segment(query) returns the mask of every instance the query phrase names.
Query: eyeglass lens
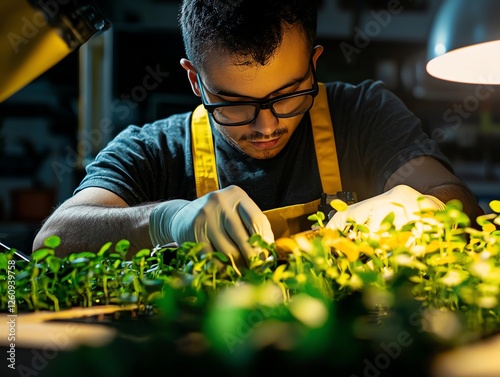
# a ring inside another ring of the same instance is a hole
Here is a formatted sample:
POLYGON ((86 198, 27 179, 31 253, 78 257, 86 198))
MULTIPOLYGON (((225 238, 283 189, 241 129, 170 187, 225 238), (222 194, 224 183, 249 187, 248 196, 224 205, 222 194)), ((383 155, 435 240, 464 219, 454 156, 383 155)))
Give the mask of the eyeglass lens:
MULTIPOLYGON (((253 105, 240 105, 238 106, 223 106, 215 108, 213 112, 213 115, 216 121, 222 124, 243 123, 245 122, 250 123, 256 118, 259 108, 253 105)), ((271 110, 276 117, 291 117, 299 115, 307 111, 312 105, 314 97, 309 94, 283 99, 272 104, 271 110)))

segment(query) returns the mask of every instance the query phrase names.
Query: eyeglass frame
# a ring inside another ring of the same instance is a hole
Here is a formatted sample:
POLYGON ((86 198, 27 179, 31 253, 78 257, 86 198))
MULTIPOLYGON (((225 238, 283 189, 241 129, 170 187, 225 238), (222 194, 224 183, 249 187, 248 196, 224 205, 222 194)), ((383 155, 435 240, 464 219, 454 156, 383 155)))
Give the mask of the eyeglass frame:
MULTIPOLYGON (((216 108, 223 107, 245 106, 252 105, 255 109, 254 117, 249 121, 225 124, 216 120, 221 125, 230 127, 247 125, 255 121, 262 109, 269 109, 276 118, 289 118, 301 115, 305 113, 311 109, 314 103, 315 98, 319 92, 319 87, 314 66, 311 61, 310 67, 312 71, 313 80, 313 84, 312 88, 282 95, 266 100, 244 101, 228 101, 224 102, 208 103, 204 92, 205 90, 205 86, 198 72, 196 72, 198 83, 200 87, 200 92, 203 106, 212 116, 216 108), (310 106, 305 110, 293 115, 277 115, 274 109, 273 104, 282 100, 306 95, 312 95, 313 99, 310 106)), ((214 94, 207 89, 208 93, 214 94)))

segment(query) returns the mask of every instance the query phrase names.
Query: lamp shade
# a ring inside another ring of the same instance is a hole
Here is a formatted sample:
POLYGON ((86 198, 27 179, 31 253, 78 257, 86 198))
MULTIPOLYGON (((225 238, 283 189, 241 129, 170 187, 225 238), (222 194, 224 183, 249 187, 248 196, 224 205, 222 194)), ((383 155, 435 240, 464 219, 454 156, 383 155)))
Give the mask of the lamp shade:
POLYGON ((94 35, 109 28, 111 24, 91 5, 75 0, 40 1, 29 0, 0 0, 0 33, 2 37, 0 41, 0 103, 9 97, 83 44, 94 35))
POLYGON ((430 75, 443 80, 475 84, 500 84, 500 0, 445 0, 444 1, 436 16, 429 36, 427 56, 428 56, 427 71, 430 75))

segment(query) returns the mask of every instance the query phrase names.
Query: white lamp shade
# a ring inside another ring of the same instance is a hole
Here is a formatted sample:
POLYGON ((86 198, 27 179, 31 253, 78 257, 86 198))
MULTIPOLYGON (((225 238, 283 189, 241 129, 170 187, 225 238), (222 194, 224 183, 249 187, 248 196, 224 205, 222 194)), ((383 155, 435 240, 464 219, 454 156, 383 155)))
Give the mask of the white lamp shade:
POLYGON ((427 72, 438 79, 473 84, 500 84, 500 0, 445 0, 436 17, 429 39, 427 72))

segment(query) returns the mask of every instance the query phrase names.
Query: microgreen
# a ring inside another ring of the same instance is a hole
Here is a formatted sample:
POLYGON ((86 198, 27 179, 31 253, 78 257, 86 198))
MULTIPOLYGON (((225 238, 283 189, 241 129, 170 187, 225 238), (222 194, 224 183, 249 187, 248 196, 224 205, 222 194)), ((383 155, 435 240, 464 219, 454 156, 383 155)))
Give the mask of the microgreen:
MULTIPOLYGON (((353 223, 342 231, 326 228, 322 212, 310 216, 314 229, 313 236, 298 235, 277 240, 270 245, 257 233, 248 240, 259 252, 245 268, 236 266, 233 259, 220 252, 204 253, 202 244, 187 242, 177 247, 139 250, 130 260, 125 259, 131 243, 126 240, 104 244, 98 252, 80 251, 58 258, 55 253, 61 241, 56 235, 47 239, 43 248, 33 253, 30 261, 16 260, 13 250, 0 255, 0 275, 6 277, 10 266, 15 259, 17 308, 19 312, 46 310, 56 311, 78 306, 116 305, 135 304, 139 312, 160 313, 170 321, 175 321, 173 315, 187 307, 200 312, 200 329, 221 353, 229 343, 235 352, 257 346, 248 340, 223 337, 251 316, 259 318, 254 327, 282 323, 283 335, 289 331, 303 334, 301 328, 308 328, 323 342, 332 342, 318 334, 336 324, 337 308, 352 305, 352 297, 363 297, 364 310, 376 312, 379 319, 400 309, 403 302, 418 307, 423 319, 436 311, 458 316, 461 332, 454 335, 454 339, 478 337, 500 331, 500 263, 499 200, 490 203, 494 213, 478 217, 475 225, 463 212, 460 202, 450 201, 442 211, 422 212, 420 218, 396 229, 394 214, 385 217, 378 231, 372 233, 365 225, 353 223)), ((0 281, 1 310, 7 311, 7 278, 0 281)), ((427 323, 424 330, 433 333, 433 327, 427 323)), ((435 337, 444 335, 436 331, 435 337)), ((277 338, 268 342, 280 342, 277 338)))

